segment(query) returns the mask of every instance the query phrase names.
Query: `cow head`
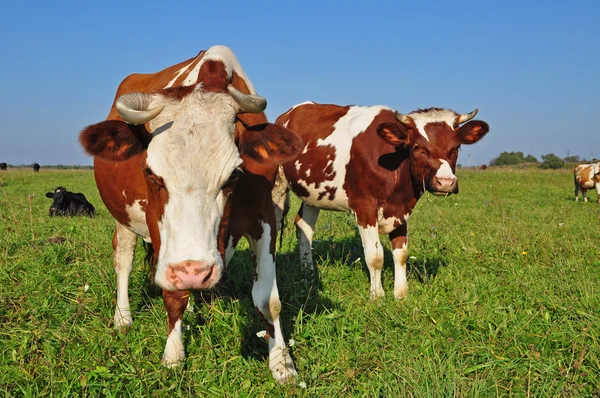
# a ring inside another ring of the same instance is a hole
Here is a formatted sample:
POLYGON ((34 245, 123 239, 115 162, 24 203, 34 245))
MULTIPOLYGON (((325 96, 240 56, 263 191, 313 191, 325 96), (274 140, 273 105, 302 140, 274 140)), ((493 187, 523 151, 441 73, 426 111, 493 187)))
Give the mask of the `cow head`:
POLYGON ((59 186, 52 192, 48 192, 45 196, 54 200, 49 209, 49 215, 50 217, 63 215, 62 214, 67 203, 67 199, 66 190, 64 187, 59 186))
POLYGON ((222 278, 223 260, 217 246, 219 226, 227 200, 242 172, 244 148, 262 134, 263 145, 271 151, 257 150, 264 156, 252 157, 276 170, 277 164, 282 159, 276 155, 291 151, 279 140, 269 139, 276 135, 295 135, 289 130, 272 125, 266 131, 249 129, 234 140, 237 115, 245 112, 262 113, 266 106, 264 98, 254 95, 245 95, 231 86, 226 87, 229 92, 204 90, 201 83, 195 86, 161 90, 151 95, 138 93, 122 95, 114 104, 125 121, 109 120, 88 127, 81 132, 80 140, 87 153, 107 160, 123 162, 136 155, 146 156, 143 167, 139 172, 143 177, 147 189, 148 203, 146 209, 146 219, 156 257, 155 282, 166 290, 210 289, 222 278))
POLYGON ((476 115, 478 110, 465 114, 459 114, 447 109, 430 108, 425 110, 419 110, 406 115, 396 113, 397 123, 382 123, 378 128, 378 134, 387 142, 396 146, 397 150, 409 151, 409 164, 413 181, 422 191, 426 190, 435 194, 458 193, 458 183, 455 174, 455 170, 459 149, 462 144, 472 144, 480 140, 489 130, 488 124, 478 120, 469 121, 476 115))

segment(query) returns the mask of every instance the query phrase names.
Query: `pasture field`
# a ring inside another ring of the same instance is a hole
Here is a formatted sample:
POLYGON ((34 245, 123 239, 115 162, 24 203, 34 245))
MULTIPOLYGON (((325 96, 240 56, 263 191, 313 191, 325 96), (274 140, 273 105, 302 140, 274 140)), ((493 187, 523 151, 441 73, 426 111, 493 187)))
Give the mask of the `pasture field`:
POLYGON ((400 301, 393 299, 393 262, 387 249, 383 279, 387 297, 370 303, 368 277, 355 224, 350 215, 321 211, 314 244, 314 258, 320 271, 320 286, 310 285, 299 268, 293 219, 300 202, 295 198, 277 260, 278 283, 283 306, 282 322, 302 384, 278 386, 268 371, 266 341, 256 336, 263 328, 251 300, 252 267, 246 243, 241 243, 224 280, 215 292, 195 296, 194 311, 185 312, 187 361, 183 367, 169 370, 159 365, 166 339, 167 321, 161 297, 149 288, 141 243, 137 250, 130 290, 134 323, 127 333, 116 333, 111 325, 116 300, 111 241, 114 221, 99 199, 91 170, 10 170, 0 173, 0 371, 0 390, 6 396, 105 396, 109 397, 192 396, 258 396, 479 397, 502 396, 569 397, 600 396, 600 211, 595 192, 590 192, 591 204, 573 201, 572 169, 553 171, 490 168, 486 171, 458 170, 460 195, 422 198, 409 223, 409 298, 400 301), (85 194, 98 210, 97 218, 48 218, 49 200, 43 195, 58 185, 85 194))

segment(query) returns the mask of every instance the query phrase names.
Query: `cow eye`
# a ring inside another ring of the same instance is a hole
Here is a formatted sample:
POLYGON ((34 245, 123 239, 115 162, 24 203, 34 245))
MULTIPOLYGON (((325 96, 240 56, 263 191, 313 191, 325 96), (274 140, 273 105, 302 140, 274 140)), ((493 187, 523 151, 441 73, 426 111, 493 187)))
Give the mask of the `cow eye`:
POLYGON ((236 184, 239 179, 243 174, 243 171, 239 168, 235 168, 229 177, 221 186, 220 190, 231 189, 236 184))
POLYGON ((162 179, 155 174, 154 173, 150 167, 145 167, 143 171, 148 179, 160 189, 165 187, 164 182, 162 179))

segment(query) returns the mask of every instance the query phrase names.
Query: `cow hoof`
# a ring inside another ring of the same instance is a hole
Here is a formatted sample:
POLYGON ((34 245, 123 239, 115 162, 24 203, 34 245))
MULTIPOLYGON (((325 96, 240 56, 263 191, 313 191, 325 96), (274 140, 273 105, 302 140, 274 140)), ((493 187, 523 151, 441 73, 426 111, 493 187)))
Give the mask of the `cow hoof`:
POLYGON ((132 324, 132 317, 129 309, 117 310, 115 313, 114 320, 114 324, 115 328, 121 331, 126 331, 132 324))
POLYGON ((183 365, 183 364, 185 360, 185 353, 184 351, 178 352, 180 353, 168 354, 165 350, 165 353, 161 361, 162 365, 170 369, 183 365))
POLYGON ((273 347, 270 351, 269 358, 269 367, 274 378, 281 384, 292 382, 298 375, 291 357, 287 348, 273 345, 273 347))
POLYGON ((380 298, 385 296, 385 293, 383 289, 379 289, 375 290, 371 290, 370 293, 370 300, 373 301, 377 300, 380 298))
POLYGON ((407 297, 408 295, 408 288, 406 284, 402 286, 400 286, 394 289, 394 295, 396 299, 403 299, 407 297))

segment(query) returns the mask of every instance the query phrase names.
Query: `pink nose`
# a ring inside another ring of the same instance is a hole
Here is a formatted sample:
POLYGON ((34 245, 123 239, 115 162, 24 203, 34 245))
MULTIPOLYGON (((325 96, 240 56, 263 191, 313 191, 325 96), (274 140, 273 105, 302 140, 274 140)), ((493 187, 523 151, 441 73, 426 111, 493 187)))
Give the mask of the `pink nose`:
POLYGON ((215 272, 214 264, 211 264, 199 261, 188 260, 177 264, 169 264, 166 271, 166 275, 169 282, 175 286, 178 290, 197 289, 210 289, 217 283, 220 278, 219 272, 215 272))
POLYGON ((434 187, 435 191, 439 192, 450 193, 457 193, 458 189, 457 184, 457 179, 454 177, 439 177, 435 176, 434 179, 434 187))

